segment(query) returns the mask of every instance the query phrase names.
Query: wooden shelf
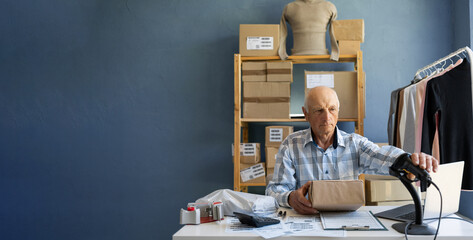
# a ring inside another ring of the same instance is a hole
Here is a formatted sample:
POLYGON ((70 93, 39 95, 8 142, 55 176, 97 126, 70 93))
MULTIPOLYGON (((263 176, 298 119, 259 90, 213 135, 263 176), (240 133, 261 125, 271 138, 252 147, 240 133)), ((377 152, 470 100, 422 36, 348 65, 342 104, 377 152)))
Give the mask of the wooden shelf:
MULTIPOLYGON (((235 54, 234 57, 234 143, 248 142, 248 123, 275 123, 277 122, 286 123, 307 122, 304 118, 273 119, 259 118, 242 118, 242 100, 241 96, 242 90, 241 68, 242 62, 249 61, 283 62, 278 56, 270 56, 244 57, 239 54, 235 54)), ((330 60, 330 55, 315 55, 289 56, 287 60, 295 64, 331 63, 354 63, 354 69, 357 73, 357 100, 358 110, 357 108, 358 118, 338 119, 339 122, 355 122, 355 132, 361 135, 364 135, 364 120, 365 112, 364 105, 365 85, 363 71, 363 61, 362 52, 358 51, 356 55, 339 55, 339 61, 330 60)), ((240 155, 234 154, 233 160, 234 164, 234 190, 237 191, 247 190, 247 186, 267 186, 263 183, 247 183, 241 182, 240 175, 240 155)), ((234 152, 240 153, 240 144, 234 144, 234 152)))
MULTIPOLYGON (((307 121, 303 118, 282 119, 265 119, 247 118, 240 118, 241 122, 248 122, 246 123, 255 122, 305 122, 307 121)), ((353 122, 358 120, 355 118, 352 119, 338 119, 339 122, 353 122)))

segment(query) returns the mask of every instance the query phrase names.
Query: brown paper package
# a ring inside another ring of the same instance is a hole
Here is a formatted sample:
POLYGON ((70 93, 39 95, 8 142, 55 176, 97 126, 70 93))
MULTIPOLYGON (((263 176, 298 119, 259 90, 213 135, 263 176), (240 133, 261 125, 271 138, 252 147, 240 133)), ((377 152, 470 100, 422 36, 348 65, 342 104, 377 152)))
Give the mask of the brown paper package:
POLYGON ((320 211, 354 211, 364 205, 365 201, 365 197, 363 183, 361 180, 320 180, 318 181, 312 181, 309 190, 309 200, 312 204, 312 207, 320 211))

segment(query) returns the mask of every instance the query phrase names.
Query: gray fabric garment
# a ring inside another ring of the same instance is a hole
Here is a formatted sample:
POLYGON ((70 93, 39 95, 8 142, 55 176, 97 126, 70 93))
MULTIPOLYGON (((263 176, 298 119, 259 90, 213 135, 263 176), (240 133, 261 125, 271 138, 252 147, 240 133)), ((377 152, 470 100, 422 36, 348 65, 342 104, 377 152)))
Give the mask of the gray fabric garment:
POLYGON ((288 32, 286 22, 288 22, 292 28, 294 41, 294 46, 292 50, 292 55, 323 55, 328 54, 325 43, 325 38, 327 27, 330 23, 330 31, 329 29, 332 50, 330 59, 338 61, 339 55, 337 42, 335 38, 331 22, 337 18, 337 8, 331 3, 324 0, 297 0, 286 5, 281 18, 280 27, 280 39, 279 54, 280 58, 284 60, 288 58, 288 55, 286 51, 286 40, 288 32))
POLYGON ((388 133, 388 141, 389 145, 395 145, 396 127, 397 111, 399 99, 399 92, 405 87, 394 90, 391 94, 391 97, 390 110, 388 118, 388 125, 387 129, 388 133))

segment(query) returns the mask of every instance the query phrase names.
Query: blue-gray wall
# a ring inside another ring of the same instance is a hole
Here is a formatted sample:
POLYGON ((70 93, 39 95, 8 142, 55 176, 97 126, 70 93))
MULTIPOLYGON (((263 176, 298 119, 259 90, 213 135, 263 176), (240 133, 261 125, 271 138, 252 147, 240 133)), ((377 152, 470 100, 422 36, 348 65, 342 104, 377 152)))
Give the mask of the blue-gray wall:
MULTIPOLYGON (((290 0, 243 0, 160 1, 144 0, 102 1, 94 0, 64 1, 58 0, 26 1, 4 0, 0 12, 0 239, 169 239, 179 228, 179 209, 214 190, 234 187, 230 145, 233 140, 233 54, 238 52, 238 27, 243 23, 278 24, 283 8, 290 0)), ((365 18, 366 40, 362 47, 364 54, 364 69, 367 74, 365 135, 377 142, 387 142, 386 126, 390 91, 409 83, 417 69, 455 50, 456 28, 452 27, 454 21, 471 19, 471 11, 462 19, 452 18, 459 9, 448 0, 385 1, 367 0, 332 0, 339 10, 338 19, 365 18)), ((294 87, 303 81, 297 78, 294 87)))

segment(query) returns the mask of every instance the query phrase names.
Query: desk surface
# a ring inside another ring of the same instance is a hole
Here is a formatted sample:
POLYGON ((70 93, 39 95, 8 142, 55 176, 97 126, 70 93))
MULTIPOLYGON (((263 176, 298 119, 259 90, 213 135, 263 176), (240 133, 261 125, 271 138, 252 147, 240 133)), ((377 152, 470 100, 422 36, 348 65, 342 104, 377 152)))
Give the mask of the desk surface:
MULTIPOLYGON (((255 233, 229 233, 225 232, 226 224, 222 221, 220 224, 216 223, 207 223, 199 225, 188 225, 184 226, 177 232, 173 236, 173 240, 186 240, 221 239, 236 239, 240 240, 247 239, 264 239, 255 233)), ((312 239, 329 239, 333 240, 350 238, 348 239, 395 239, 397 240, 404 239, 404 234, 399 233, 392 228, 391 225, 398 222, 385 219, 379 218, 379 219, 389 231, 346 231, 346 238, 324 237, 319 237, 289 236, 283 236, 276 239, 295 239, 299 240, 312 239)), ((444 219, 441 221, 439 233, 437 239, 473 239, 473 225, 464 221, 452 219, 444 219)), ((360 209, 363 210, 370 210, 374 213, 380 212, 392 208, 392 206, 367 206, 360 209)), ((433 236, 418 236, 408 235, 409 239, 433 239, 433 236)), ((436 229, 438 222, 434 222, 430 224, 436 229)))

